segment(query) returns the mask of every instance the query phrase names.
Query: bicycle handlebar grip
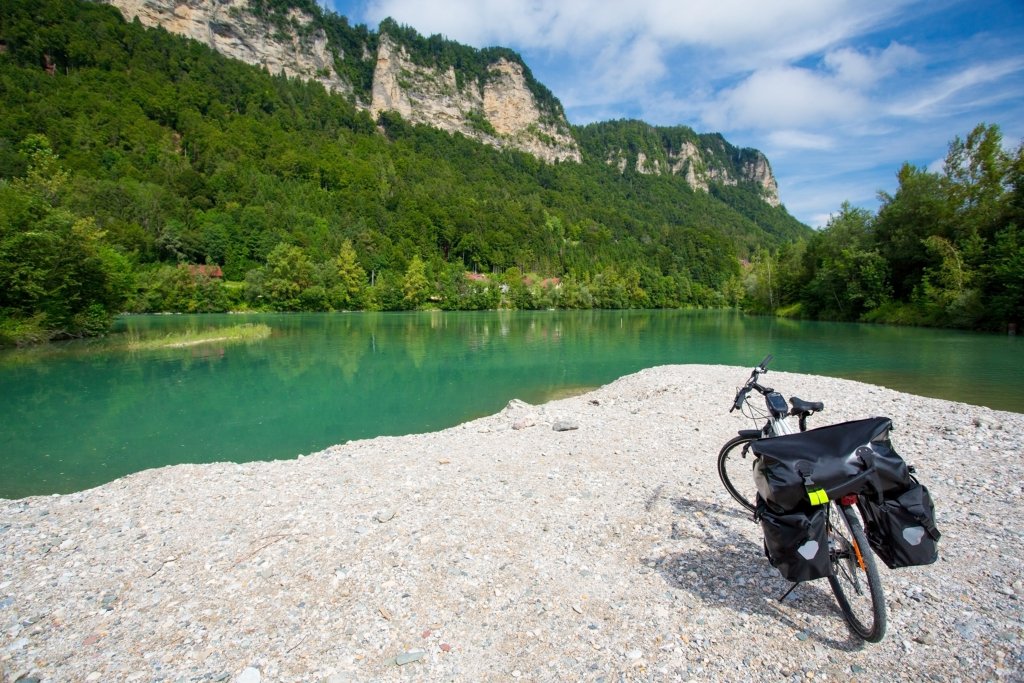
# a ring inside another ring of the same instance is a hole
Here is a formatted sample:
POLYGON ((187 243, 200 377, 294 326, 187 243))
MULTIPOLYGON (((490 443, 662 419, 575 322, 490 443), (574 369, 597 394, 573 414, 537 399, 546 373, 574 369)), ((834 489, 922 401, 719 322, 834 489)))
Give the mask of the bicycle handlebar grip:
POLYGON ((729 410, 732 412, 737 409, 741 409, 746 397, 749 392, 749 387, 745 387, 739 391, 736 396, 733 407, 729 410))
POLYGON ((768 354, 761 362, 761 363, 757 366, 763 370, 766 370, 766 365, 773 360, 773 354, 768 354))

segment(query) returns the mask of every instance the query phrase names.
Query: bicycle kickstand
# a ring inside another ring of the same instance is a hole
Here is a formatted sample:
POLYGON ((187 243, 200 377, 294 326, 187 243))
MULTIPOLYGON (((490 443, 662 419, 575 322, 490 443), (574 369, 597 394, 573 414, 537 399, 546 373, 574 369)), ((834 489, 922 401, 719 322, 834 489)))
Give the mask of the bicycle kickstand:
POLYGON ((787 596, 800 584, 797 582, 792 584, 792 585, 782 596, 778 598, 779 603, 780 602, 784 601, 787 596))

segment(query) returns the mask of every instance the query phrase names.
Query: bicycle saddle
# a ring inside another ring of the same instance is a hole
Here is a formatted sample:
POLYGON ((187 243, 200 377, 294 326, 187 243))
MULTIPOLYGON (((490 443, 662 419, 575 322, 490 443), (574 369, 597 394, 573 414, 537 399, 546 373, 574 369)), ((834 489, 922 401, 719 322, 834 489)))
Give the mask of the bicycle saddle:
POLYGON ((823 402, 817 401, 818 402, 806 401, 796 397, 792 397, 790 400, 794 414, 815 412, 819 412, 823 410, 824 406, 823 402))

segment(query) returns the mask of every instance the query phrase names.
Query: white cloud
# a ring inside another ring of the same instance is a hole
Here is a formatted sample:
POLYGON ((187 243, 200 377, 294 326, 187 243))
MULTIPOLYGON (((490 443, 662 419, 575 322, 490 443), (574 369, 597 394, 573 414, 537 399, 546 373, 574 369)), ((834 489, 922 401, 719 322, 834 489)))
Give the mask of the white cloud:
POLYGON ((892 43, 883 51, 872 51, 862 52, 848 47, 840 48, 825 55, 824 64, 834 73, 836 81, 846 83, 856 87, 868 87, 882 79, 920 61, 920 54, 915 50, 897 43, 892 43))
POLYGON ((724 91, 705 108, 704 119, 714 129, 746 128, 751 129, 792 129, 810 126, 817 127, 847 120, 860 116, 868 104, 857 90, 844 87, 833 78, 808 69, 788 67, 777 67, 758 71, 734 88, 724 91))
POLYGON ((767 138, 770 145, 778 150, 816 150, 823 151, 830 150, 836 147, 837 143, 835 139, 828 135, 795 130, 778 130, 768 133, 767 138))
MULTIPOLYGON (((905 117, 920 117, 931 116, 945 108, 963 106, 962 94, 979 86, 987 85, 1000 81, 1010 75, 1024 71, 1024 58, 1014 58, 986 63, 975 64, 935 79, 913 92, 906 98, 892 104, 889 114, 905 117)), ((1020 97, 1020 91, 1015 88, 1011 90, 987 91, 979 93, 979 97, 989 100, 1020 97)), ((976 106, 977 102, 969 99, 966 103, 976 106)))

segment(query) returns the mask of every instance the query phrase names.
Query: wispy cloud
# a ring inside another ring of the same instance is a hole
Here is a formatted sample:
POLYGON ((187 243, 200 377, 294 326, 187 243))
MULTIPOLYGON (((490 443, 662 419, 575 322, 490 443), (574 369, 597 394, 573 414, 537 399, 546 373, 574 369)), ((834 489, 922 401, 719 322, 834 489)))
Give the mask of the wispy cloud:
POLYGON ((987 86, 1000 83, 1007 77, 1024 72, 1024 58, 1016 57, 992 62, 969 65, 963 68, 936 78, 917 91, 912 93, 910 98, 894 101, 889 111, 892 115, 906 117, 918 117, 929 116, 939 113, 943 109, 960 109, 977 105, 977 99, 960 97, 966 92, 985 85, 987 91, 978 93, 978 97, 991 101, 1000 99, 1017 98, 1022 96, 1018 83, 1011 89, 1004 88, 988 89, 987 86))

